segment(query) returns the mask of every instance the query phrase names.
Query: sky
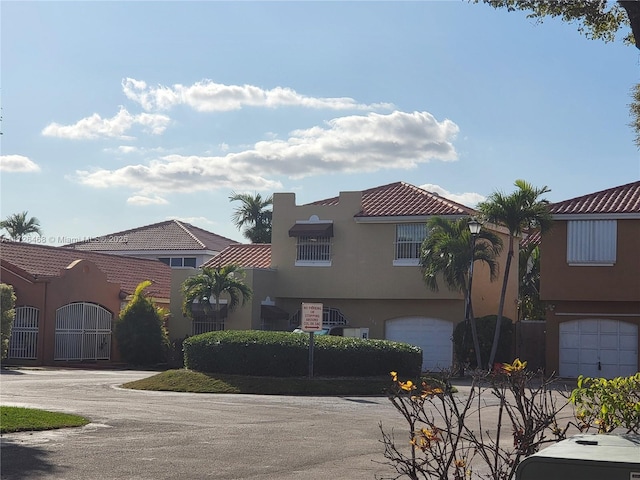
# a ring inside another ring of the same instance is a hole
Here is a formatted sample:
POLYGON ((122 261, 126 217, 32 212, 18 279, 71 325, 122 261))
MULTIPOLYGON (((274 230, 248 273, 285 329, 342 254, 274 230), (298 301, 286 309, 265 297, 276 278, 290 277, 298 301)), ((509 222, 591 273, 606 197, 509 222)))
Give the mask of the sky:
POLYGON ((298 205, 403 180, 473 208, 493 192, 512 193, 517 178, 552 190, 543 197, 554 203, 640 179, 640 153, 635 145, 628 105, 632 87, 640 81, 640 50, 621 42, 626 30, 612 43, 586 39, 575 26, 552 18, 539 23, 520 12, 508 12, 461 0, 369 2, 304 1, 294 2, 239 1, 145 2, 89 1, 1 1, 1 57, 0 218, 24 211, 38 219, 44 235, 27 239, 41 244, 60 245, 176 218, 242 243, 247 241, 230 220, 236 204, 228 200, 233 193, 294 192, 298 205))

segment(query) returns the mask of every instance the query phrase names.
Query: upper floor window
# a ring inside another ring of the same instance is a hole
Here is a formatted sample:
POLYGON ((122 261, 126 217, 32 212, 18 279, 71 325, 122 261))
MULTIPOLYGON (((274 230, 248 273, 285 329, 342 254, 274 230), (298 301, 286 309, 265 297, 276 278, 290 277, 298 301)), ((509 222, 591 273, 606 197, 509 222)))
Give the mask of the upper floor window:
POLYGON ((419 265, 421 246, 427 234, 427 228, 425 223, 409 223, 407 224, 400 224, 396 225, 395 256, 394 261, 394 265, 419 265))
POLYGON ((331 237, 321 236, 322 237, 310 236, 299 236, 297 239, 297 248, 296 265, 331 265, 331 237))
POLYGON ((161 257, 157 259, 164 263, 172 267, 191 267, 196 268, 196 257, 161 257))
POLYGON ((312 215, 309 220, 303 221, 298 221, 289 230, 289 237, 296 237, 296 266, 331 266, 331 252, 333 232, 333 222, 319 219, 317 215, 312 215))
POLYGON ((580 220, 580 221, 567 221, 567 261, 569 265, 613 265, 616 261, 617 227, 617 220, 580 220))

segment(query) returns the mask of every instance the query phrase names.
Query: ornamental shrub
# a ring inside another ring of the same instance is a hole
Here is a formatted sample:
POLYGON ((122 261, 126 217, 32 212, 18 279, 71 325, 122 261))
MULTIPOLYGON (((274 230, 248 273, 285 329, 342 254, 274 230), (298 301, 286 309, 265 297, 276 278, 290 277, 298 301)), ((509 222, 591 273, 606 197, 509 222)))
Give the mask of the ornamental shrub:
MULTIPOLYGON (((244 375, 289 377, 294 376, 303 376, 308 375, 309 335, 287 332, 245 331, 217 331, 191 337, 184 341, 185 367, 197 371, 244 375)), ((314 341, 314 376, 370 376, 387 375, 389 371, 395 370, 411 376, 419 375, 422 361, 422 352, 420 348, 402 343, 380 340, 366 340, 353 338, 330 336, 315 336, 314 341)))
MULTIPOLYGON (((455 355, 458 363, 465 364, 472 368, 477 368, 477 365, 470 325, 466 322, 462 322, 455 326, 453 337, 455 355)), ((476 323, 481 356, 483 362, 487 362, 490 355, 494 334, 497 315, 489 315, 475 319, 476 323)), ((512 351, 514 327, 511 319, 503 317, 498 347, 495 359, 495 363, 502 363, 509 362, 513 357, 512 351)))
POLYGON ((0 334, 1 344, 1 358, 6 358, 9 346, 9 341, 13 324, 15 309, 14 311, 16 297, 12 286, 7 284, 0 284, 1 306, 0 310, 1 314, 0 334))
POLYGON ((146 280, 138 285, 132 299, 121 313, 115 325, 114 332, 121 356, 128 364, 143 366, 153 365, 166 362, 170 344, 166 330, 163 325, 161 311, 143 291, 152 283, 146 280))

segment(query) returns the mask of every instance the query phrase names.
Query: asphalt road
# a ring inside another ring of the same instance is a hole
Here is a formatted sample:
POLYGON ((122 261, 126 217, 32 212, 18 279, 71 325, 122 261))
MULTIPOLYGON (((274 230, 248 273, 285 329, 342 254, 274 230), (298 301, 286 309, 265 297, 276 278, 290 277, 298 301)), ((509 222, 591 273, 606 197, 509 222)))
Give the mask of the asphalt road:
MULTIPOLYGON (((119 388, 124 383, 154 375, 150 372, 64 369, 21 369, 1 372, 0 377, 0 403, 79 414, 93 422, 86 427, 45 432, 27 432, 1 435, 0 440, 0 478, 8 480, 40 478, 74 480, 207 479, 347 480, 397 478, 396 471, 386 462, 379 426, 381 422, 387 434, 393 430, 397 445, 408 447, 408 430, 404 420, 386 397, 300 397, 221 394, 200 394, 139 391, 119 388)), ((488 392, 482 395, 482 431, 495 436, 497 417, 496 398, 488 392)), ((462 400, 470 390, 467 384, 455 382, 462 400)), ((481 465, 474 473, 483 472, 481 465)))
POLYGON ((407 440, 407 431, 402 419, 385 397, 292 397, 226 394, 222 395, 139 391, 118 388, 120 384, 153 375, 149 372, 57 369, 24 369, 1 373, 0 378, 0 403, 80 414, 93 422, 86 427, 45 432, 3 434, 0 445, 0 475, 2 479, 131 479, 288 479, 322 480, 390 478, 395 471, 385 463, 379 428, 380 421, 389 430, 393 428, 402 442, 407 440))

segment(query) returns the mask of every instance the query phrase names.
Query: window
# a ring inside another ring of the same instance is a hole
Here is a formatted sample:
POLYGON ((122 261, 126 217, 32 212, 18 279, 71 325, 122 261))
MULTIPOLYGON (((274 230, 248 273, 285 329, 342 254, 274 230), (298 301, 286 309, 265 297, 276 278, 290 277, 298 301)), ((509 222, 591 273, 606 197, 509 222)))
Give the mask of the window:
POLYGON ((613 265, 616 261, 617 225, 616 220, 590 220, 586 221, 567 221, 567 262, 571 265, 613 265))
POLYGON ((427 234, 426 224, 415 224, 400 224, 396 225, 396 231, 395 254, 394 265, 419 265, 421 246, 427 234))
POLYGON ((191 267, 196 268, 196 257, 159 257, 158 260, 172 267, 191 267))
POLYGON ((331 263, 331 237, 319 236, 297 236, 297 248, 296 265, 318 265, 329 266, 331 263))

